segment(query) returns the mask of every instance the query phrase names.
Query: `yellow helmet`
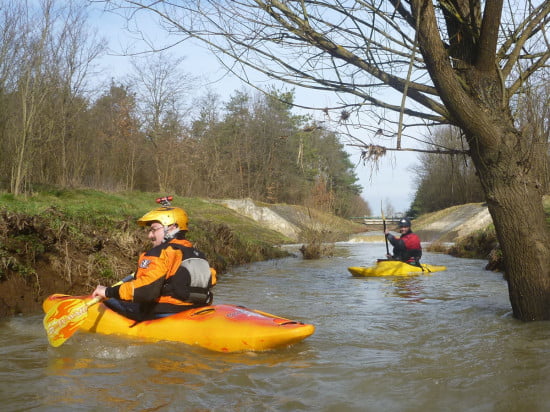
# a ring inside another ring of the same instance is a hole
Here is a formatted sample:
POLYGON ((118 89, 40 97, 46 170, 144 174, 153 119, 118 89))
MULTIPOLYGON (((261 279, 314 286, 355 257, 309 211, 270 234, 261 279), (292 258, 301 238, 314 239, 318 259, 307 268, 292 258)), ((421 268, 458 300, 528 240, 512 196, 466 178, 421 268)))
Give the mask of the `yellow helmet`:
POLYGON ((147 213, 143 216, 137 221, 139 225, 144 226, 148 225, 151 222, 156 221, 160 222, 164 226, 168 226, 173 224, 177 224, 180 230, 188 230, 188 217, 186 212, 182 209, 177 207, 167 206, 163 206, 147 213))

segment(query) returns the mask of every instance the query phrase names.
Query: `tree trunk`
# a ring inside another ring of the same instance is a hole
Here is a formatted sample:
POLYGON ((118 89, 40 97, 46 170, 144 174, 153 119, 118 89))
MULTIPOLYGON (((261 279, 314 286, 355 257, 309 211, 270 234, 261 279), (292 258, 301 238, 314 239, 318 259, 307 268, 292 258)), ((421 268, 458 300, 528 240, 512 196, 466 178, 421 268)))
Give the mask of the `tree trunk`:
POLYGON ((472 146, 472 155, 481 180, 503 254, 505 273, 508 284, 509 294, 514 316, 522 321, 550 320, 550 232, 546 223, 542 200, 541 169, 546 154, 546 150, 528 150, 526 146, 531 139, 513 132, 503 136, 491 136, 501 142, 498 147, 487 150, 480 156, 483 149, 479 146, 472 146), (500 161, 492 162, 497 156, 500 161))
POLYGON ((518 182, 512 185, 498 184, 494 188, 494 198, 489 204, 489 208, 495 222, 500 222, 495 225, 497 234, 503 253, 510 298, 514 315, 518 319, 527 321, 534 320, 550 320, 550 255, 548 251, 550 240, 544 217, 541 198, 537 192, 518 182), (530 239, 532 243, 526 244, 525 239, 530 239))
MULTIPOLYGON (((487 2, 479 42, 468 42, 464 36, 456 36, 451 39, 461 52, 454 57, 454 65, 450 64, 449 51, 443 47, 433 3, 427 0, 416 0, 411 3, 415 17, 418 22, 418 40, 427 68, 445 106, 449 110, 451 123, 461 128, 467 139, 471 155, 481 182, 502 250, 512 309, 515 317, 522 320, 550 320, 550 232, 547 227, 542 202, 542 195, 545 158, 547 151, 547 142, 539 136, 531 136, 518 130, 510 109, 510 101, 495 54, 502 1, 487 2)), ((462 5, 467 6, 467 1, 460 1, 462 5)))

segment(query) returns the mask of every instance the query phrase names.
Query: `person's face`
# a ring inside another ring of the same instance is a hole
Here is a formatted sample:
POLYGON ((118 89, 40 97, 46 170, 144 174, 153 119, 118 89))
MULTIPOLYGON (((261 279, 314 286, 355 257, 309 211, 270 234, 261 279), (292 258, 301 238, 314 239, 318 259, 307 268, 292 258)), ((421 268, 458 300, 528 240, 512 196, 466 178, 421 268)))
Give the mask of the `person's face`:
POLYGON ((164 232, 164 228, 160 223, 156 222, 154 222, 149 226, 148 233, 148 238, 152 241, 153 245, 153 247, 155 247, 159 245, 163 242, 165 233, 164 232))
POLYGON ((399 227, 399 231, 401 235, 408 233, 410 229, 410 227, 405 226, 403 227, 399 227))

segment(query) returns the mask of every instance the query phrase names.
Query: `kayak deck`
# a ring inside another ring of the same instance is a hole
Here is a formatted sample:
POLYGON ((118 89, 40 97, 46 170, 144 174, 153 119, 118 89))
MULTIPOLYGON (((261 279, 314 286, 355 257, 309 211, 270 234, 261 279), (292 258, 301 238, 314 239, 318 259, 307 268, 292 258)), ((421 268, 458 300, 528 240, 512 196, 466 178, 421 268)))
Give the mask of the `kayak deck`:
MULTIPOLYGON (((144 321, 137 323, 113 311, 101 303, 89 306, 87 316, 78 330, 103 334, 113 334, 146 339, 154 341, 175 341, 197 346, 219 352, 263 351, 288 346, 303 340, 314 333, 315 326, 239 306, 231 305, 214 305, 191 309, 158 319, 144 321)), ((55 294, 48 297, 42 305, 45 313, 64 300, 75 300, 74 296, 55 294)), ((90 296, 77 297, 87 302, 91 300, 90 296)))
POLYGON ((429 274, 434 272, 447 270, 445 266, 441 266, 425 264, 422 263, 420 267, 399 261, 383 260, 377 262, 376 266, 366 267, 348 267, 348 271, 354 276, 359 277, 373 277, 396 276, 407 276, 425 274, 429 274))

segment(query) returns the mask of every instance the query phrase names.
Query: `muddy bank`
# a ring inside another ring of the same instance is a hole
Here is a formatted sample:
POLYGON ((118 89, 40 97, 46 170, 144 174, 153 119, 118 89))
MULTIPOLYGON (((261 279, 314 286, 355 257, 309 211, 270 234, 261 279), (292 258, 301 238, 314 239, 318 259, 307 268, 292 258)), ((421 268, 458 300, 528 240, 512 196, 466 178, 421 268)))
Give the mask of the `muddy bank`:
MULTIPOLYGON (((41 302, 51 293, 78 295, 90 293, 97 284, 112 284, 134 271, 139 253, 151 247, 142 229, 135 224, 136 216, 118 216, 106 225, 98 224, 97 219, 88 219, 71 210, 71 201, 63 199, 63 207, 52 206, 38 213, 14 211, 7 202, 0 204, 0 318, 20 314, 41 313, 41 302)), ((289 253, 278 246, 282 244, 302 241, 301 234, 306 228, 315 227, 319 230, 326 230, 325 237, 331 241, 345 240, 350 233, 361 231, 359 225, 314 211, 304 212, 304 208, 282 205, 271 205, 274 209, 286 211, 287 216, 292 215, 295 222, 286 224, 279 213, 273 213, 272 221, 277 222, 275 226, 265 220, 259 222, 214 201, 178 199, 179 204, 190 213, 191 227, 188 238, 206 254, 210 263, 222 277, 230 266, 285 256, 289 253)), ((74 201, 87 206, 93 203, 96 192, 82 194, 74 201)), ((246 200, 240 203, 256 209, 253 202, 246 200)), ((266 205, 257 207, 266 215, 268 209, 266 205)), ((85 209, 83 213, 103 213, 85 209)), ((18 200, 18 207, 23 202, 18 200)))

